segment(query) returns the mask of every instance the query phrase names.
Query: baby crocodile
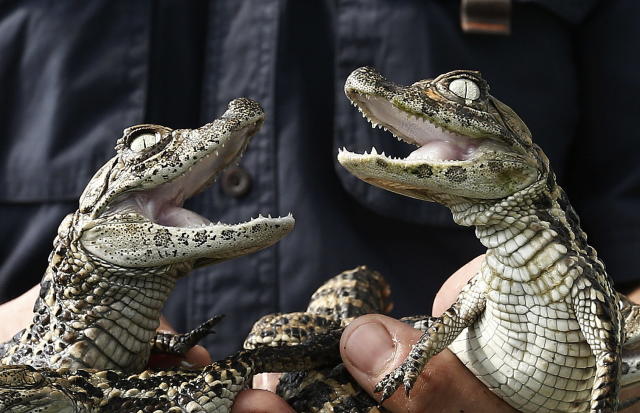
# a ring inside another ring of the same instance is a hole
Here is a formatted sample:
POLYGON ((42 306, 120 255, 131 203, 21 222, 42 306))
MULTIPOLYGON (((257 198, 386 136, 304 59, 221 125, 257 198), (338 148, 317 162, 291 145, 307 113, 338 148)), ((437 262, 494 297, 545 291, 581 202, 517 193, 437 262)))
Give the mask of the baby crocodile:
POLYGON ((532 142, 530 131, 513 110, 489 94, 489 86, 476 71, 458 70, 406 86, 393 85, 372 68, 359 68, 350 75, 345 86, 346 95, 372 124, 386 129, 399 139, 418 147, 407 158, 399 159, 378 154, 375 148, 370 153, 356 154, 341 149, 337 159, 350 172, 366 182, 409 197, 440 203, 450 208, 457 224, 476 227, 476 236, 488 248, 479 273, 470 280, 452 306, 440 317, 423 319, 424 333, 403 364, 384 378, 375 389, 385 401, 403 384, 407 395, 429 359, 447 347, 489 388, 512 406, 524 412, 546 411, 569 412, 612 412, 617 410, 621 367, 621 350, 624 340, 624 318, 637 312, 613 290, 612 282, 579 224, 579 219, 556 179, 542 150, 532 142))
MULTIPOLYGON (((35 367, 111 369, 127 372, 140 372, 146 365, 155 342, 169 352, 184 351, 188 346, 178 349, 164 344, 174 342, 163 335, 154 340, 161 310, 177 279, 187 274, 191 269, 250 253, 272 245, 292 229, 295 220, 290 216, 281 218, 261 217, 237 225, 213 224, 205 218, 182 207, 185 200, 207 187, 221 170, 239 158, 263 122, 264 112, 258 103, 248 99, 236 99, 230 103, 227 111, 218 119, 197 129, 171 129, 162 126, 145 124, 126 128, 116 147, 117 154, 102 167, 89 182, 80 199, 79 209, 65 218, 59 227, 47 269, 40 285, 40 295, 35 305, 32 323, 0 349, 2 365, 27 364, 35 367)), ((206 325, 187 343, 192 345, 206 330, 206 325)))

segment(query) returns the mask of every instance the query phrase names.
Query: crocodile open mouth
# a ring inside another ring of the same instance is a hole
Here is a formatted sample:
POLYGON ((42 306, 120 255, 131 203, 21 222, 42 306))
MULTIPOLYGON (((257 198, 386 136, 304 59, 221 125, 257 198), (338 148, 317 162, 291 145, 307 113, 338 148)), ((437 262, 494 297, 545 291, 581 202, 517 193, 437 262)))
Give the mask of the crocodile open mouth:
MULTIPOLYGON (((177 177, 152 189, 130 192, 111 204, 105 212, 105 215, 120 214, 128 214, 141 215, 150 221, 156 224, 169 227, 194 228, 210 226, 214 223, 204 216, 183 207, 184 202, 188 199, 211 185, 222 171, 229 166, 238 163, 248 145, 251 138, 258 130, 262 122, 262 118, 234 132, 209 153, 205 155, 194 165, 177 177)), ((292 219, 290 215, 281 219, 292 219)), ((216 225, 226 225, 217 221, 216 225)))
MULTIPOLYGON (((434 123, 425 116, 411 114, 400 109, 383 97, 367 95, 350 90, 348 94, 352 103, 363 115, 372 126, 381 128, 391 133, 400 140, 418 147, 403 158, 391 158, 377 152, 376 148, 372 148, 372 155, 386 158, 392 161, 415 161, 435 164, 444 163, 451 164, 462 163, 473 160, 483 153, 498 150, 504 151, 509 149, 500 143, 492 139, 465 136, 449 130, 434 123)), ((371 156, 367 152, 364 156, 371 156)), ((349 154, 353 156, 359 156, 356 154, 349 154)))
POLYGON ((133 194, 132 199, 139 207, 143 215, 157 224, 174 227, 198 227, 210 225, 212 221, 194 212, 183 207, 185 200, 200 192, 212 184, 216 178, 226 167, 239 161, 251 138, 259 127, 258 122, 241 129, 228 138, 226 144, 222 143, 219 149, 207 155, 194 166, 182 175, 175 179, 149 191, 133 194))

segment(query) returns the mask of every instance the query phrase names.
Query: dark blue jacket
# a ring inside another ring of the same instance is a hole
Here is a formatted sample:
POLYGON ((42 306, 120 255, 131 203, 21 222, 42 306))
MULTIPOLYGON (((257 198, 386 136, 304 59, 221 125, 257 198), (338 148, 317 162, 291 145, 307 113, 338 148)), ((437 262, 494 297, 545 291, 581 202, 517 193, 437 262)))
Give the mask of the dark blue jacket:
POLYGON ((180 282, 165 311, 179 330, 194 326, 216 312, 228 315, 209 342, 216 357, 235 349, 253 321, 267 312, 302 310, 310 294, 326 277, 363 263, 381 271, 391 280, 397 315, 429 312, 433 295, 447 275, 483 250, 470 229, 454 226, 446 209, 405 198, 369 186, 344 173, 335 161, 338 146, 362 151, 373 145, 389 153, 406 154, 410 148, 369 127, 346 101, 341 88, 348 73, 358 66, 373 65, 397 83, 407 83, 458 68, 480 70, 491 85, 493 94, 514 108, 528 124, 536 140, 547 152, 593 243, 618 282, 632 281, 639 276, 633 259, 640 250, 640 162, 638 118, 640 111, 640 56, 638 52, 640 3, 635 0, 513 1, 511 36, 468 35, 460 30, 458 0, 301 0, 135 1, 123 0, 61 1, 1 1, 0 7, 0 300, 7 300, 35 284, 42 275, 56 227, 63 216, 76 208, 78 196, 98 166, 114 154, 112 148, 124 127, 146 121, 174 127, 193 127, 214 119, 232 98, 246 96, 262 101, 269 117, 241 163, 253 179, 249 193, 237 198, 217 186, 191 200, 187 205, 206 216, 228 222, 242 221, 259 213, 284 214, 293 212, 298 222, 294 232, 276 246, 265 251, 201 270, 180 282))

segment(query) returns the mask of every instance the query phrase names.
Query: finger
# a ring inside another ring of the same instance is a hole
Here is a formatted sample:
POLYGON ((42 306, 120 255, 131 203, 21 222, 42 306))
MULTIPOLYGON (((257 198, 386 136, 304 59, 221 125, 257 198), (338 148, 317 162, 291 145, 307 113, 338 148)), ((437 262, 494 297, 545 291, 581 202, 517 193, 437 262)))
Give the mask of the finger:
POLYGON ((232 408, 231 413, 295 413, 295 411, 282 399, 273 393, 263 390, 244 390, 238 394, 232 408))
POLYGON ((432 315, 439 316, 445 311, 454 303, 463 287, 466 285, 469 280, 479 272, 481 263, 484 258, 484 254, 473 259, 458 270, 445 281, 435 297, 432 309, 432 315))
POLYGON ((280 378, 283 373, 261 373, 263 374, 258 374, 254 376, 253 381, 253 389, 260 389, 270 391, 275 393, 280 378))
POLYGON ((194 367, 203 367, 207 365, 212 363, 212 359, 210 354, 206 348, 200 345, 196 345, 185 353, 184 357, 184 361, 190 364, 194 367))
POLYGON ((163 315, 161 315, 160 318, 160 323, 157 329, 155 329, 159 332, 176 333, 178 333, 177 332, 163 315))
POLYGON ((33 308, 39 293, 40 287, 36 285, 20 296, 10 301, 0 305, 0 342, 4 342, 10 339, 19 331, 27 327, 33 318, 33 308))
MULTIPOLYGON (((447 349, 430 360, 415 384, 408 399, 403 388, 399 389, 390 399, 385 402, 384 406, 393 412, 452 411, 471 411, 481 413, 513 412, 514 410, 492 393, 447 349)), ((378 400, 380 395, 373 393, 373 388, 381 379, 404 361, 413 344, 418 340, 422 333, 396 320, 380 315, 367 315, 357 319, 348 326, 343 334, 340 348, 344 363, 351 374, 368 393, 378 400)))
POLYGON ((633 302, 637 304, 640 304, 640 288, 636 288, 627 295, 628 298, 633 302))

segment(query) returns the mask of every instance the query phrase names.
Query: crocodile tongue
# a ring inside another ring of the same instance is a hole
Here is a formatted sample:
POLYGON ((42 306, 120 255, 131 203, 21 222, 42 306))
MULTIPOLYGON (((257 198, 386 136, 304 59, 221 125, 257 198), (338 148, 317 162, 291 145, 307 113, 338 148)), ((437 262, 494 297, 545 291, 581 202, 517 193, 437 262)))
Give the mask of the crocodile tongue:
POLYGON ((470 158, 477 146, 473 145, 462 147, 449 141, 443 140, 436 140, 425 144, 412 152, 405 158, 408 160, 428 160, 432 161, 453 160, 465 160, 470 158))

